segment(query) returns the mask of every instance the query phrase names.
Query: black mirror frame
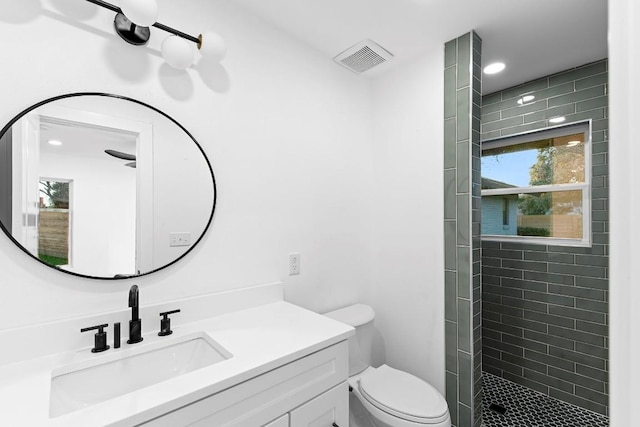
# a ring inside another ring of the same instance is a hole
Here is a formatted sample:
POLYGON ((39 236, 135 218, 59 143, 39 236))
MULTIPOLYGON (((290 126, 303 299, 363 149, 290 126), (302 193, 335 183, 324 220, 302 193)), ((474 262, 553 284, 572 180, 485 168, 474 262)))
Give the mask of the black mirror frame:
POLYGON ((25 109, 8 122, 0 131, 0 136, 4 135, 15 123, 28 113, 45 104, 62 99, 84 96, 100 96, 124 100, 135 103, 150 109, 160 114, 178 126, 195 144, 202 155, 206 163, 210 173, 213 187, 213 202, 210 215, 202 232, 195 242, 180 256, 167 264, 144 273, 129 275, 119 275, 115 277, 108 277, 92 276, 68 271, 53 265, 48 264, 40 259, 29 251, 14 238, 9 230, 0 221, 0 228, 13 243, 24 252, 39 263, 56 271, 79 277, 98 280, 119 280, 136 278, 148 275, 164 269, 174 264, 185 257, 189 253, 199 244, 209 229, 212 223, 215 211, 217 198, 217 192, 216 181, 210 161, 202 147, 187 129, 166 113, 146 103, 129 97, 107 93, 97 92, 77 92, 57 96, 43 100, 25 109))

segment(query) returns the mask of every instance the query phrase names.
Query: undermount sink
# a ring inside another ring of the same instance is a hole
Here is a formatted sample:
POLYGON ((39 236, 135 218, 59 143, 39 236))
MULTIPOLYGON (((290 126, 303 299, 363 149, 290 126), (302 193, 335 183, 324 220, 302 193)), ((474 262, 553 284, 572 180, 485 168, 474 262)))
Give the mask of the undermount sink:
POLYGON ((228 359, 233 355, 203 332, 179 337, 166 338, 156 342, 147 344, 139 344, 140 348, 131 347, 100 356, 99 360, 91 359, 78 364, 63 366, 53 371, 51 377, 50 409, 49 416, 53 418, 156 384, 228 359))

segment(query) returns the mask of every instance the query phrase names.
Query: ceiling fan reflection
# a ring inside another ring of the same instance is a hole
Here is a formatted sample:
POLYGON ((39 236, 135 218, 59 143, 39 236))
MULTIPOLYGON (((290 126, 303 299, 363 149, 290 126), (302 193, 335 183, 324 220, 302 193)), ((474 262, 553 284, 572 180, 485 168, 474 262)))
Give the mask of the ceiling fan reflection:
POLYGON ((107 149, 106 148, 105 153, 111 156, 118 158, 119 159, 132 161, 130 162, 125 164, 125 166, 133 168, 136 168, 136 157, 134 154, 130 154, 111 149, 107 149))

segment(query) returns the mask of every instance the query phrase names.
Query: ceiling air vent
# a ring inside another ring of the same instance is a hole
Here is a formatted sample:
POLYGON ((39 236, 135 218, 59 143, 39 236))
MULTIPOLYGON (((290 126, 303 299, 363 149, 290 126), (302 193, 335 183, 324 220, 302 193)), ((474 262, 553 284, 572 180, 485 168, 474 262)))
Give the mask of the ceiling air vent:
POLYGON ((373 41, 368 39, 362 41, 346 50, 335 57, 334 61, 354 72, 360 74, 374 67, 387 61, 393 57, 391 53, 373 41))

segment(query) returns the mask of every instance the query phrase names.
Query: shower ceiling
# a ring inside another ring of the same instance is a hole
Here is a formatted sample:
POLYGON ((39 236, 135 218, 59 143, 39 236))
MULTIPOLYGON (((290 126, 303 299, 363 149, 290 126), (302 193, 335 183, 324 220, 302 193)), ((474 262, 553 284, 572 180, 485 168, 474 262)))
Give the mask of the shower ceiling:
POLYGON ((607 57, 607 0, 355 0, 236 0, 245 7, 305 43, 324 53, 329 60, 358 41, 368 38, 374 40, 393 52, 396 58, 370 71, 367 75, 375 76, 421 54, 441 51, 445 42, 474 28, 483 40, 483 64, 500 60, 506 63, 508 68, 498 75, 485 77, 483 81, 483 93, 489 93, 546 75, 607 57))

